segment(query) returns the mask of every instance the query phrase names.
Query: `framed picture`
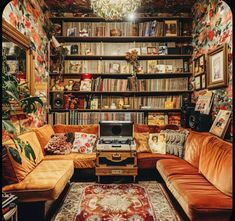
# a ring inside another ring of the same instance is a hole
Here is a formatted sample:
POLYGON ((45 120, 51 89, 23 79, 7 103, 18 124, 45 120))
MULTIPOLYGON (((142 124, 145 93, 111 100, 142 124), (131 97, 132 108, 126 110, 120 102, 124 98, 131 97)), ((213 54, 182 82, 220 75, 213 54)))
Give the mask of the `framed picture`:
POLYGON ((76 31, 77 31, 76 27, 72 28, 68 28, 67 31, 67 36, 74 36, 72 37, 76 36, 76 31))
POLYGON ((109 72, 114 74, 115 73, 120 73, 120 63, 110 63, 109 68, 109 72))
POLYGON ((148 55, 157 54, 158 52, 156 47, 147 47, 147 53, 148 55))
POLYGON ((195 76, 205 73, 206 67, 205 56, 204 54, 200 56, 195 59, 194 58, 193 65, 193 75, 195 76))
POLYGON ((220 110, 217 115, 216 118, 213 123, 211 127, 209 132, 214 134, 222 138, 224 138, 225 135, 228 127, 231 120, 230 115, 231 117, 231 111, 225 110, 220 110))
POLYGON ((195 90, 200 90, 201 88, 201 77, 200 76, 196 76, 195 79, 195 90))
POLYGON ((207 87, 211 89, 214 88, 224 87, 228 85, 227 68, 228 63, 227 60, 227 45, 225 44, 223 45, 218 47, 214 50, 208 53, 208 70, 207 87))
POLYGON ((206 74, 202 74, 201 77, 201 89, 205 89, 206 87, 206 74))
POLYGON ((177 28, 178 30, 177 24, 177 20, 165 20, 164 24, 165 32, 165 36, 176 36, 178 35, 177 28))
POLYGON ((91 91, 91 80, 82 80, 81 83, 80 87, 80 91, 91 91))

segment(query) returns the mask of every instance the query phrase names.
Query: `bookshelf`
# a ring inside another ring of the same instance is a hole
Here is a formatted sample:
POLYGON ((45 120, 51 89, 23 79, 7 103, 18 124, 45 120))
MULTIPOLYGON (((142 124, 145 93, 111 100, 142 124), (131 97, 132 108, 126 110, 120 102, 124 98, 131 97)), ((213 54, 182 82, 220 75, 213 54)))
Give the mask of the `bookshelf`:
POLYGON ((181 107, 181 95, 193 93, 189 89, 189 79, 192 75, 191 65, 192 39, 191 31, 185 29, 185 24, 189 28, 193 19, 189 16, 172 16, 166 17, 158 17, 154 16, 144 17, 137 17, 135 22, 127 21, 106 21, 97 17, 51 17, 51 20, 54 24, 56 28, 55 34, 56 38, 68 51, 63 55, 63 74, 59 69, 57 64, 60 56, 51 49, 50 60, 51 66, 49 78, 49 95, 51 107, 48 116, 48 121, 52 123, 79 124, 97 123, 101 120, 134 120, 135 123, 148 123, 148 117, 152 114, 163 115, 170 119, 170 115, 173 115, 171 123, 179 118, 181 107), (78 89, 66 90, 65 89, 59 90, 52 89, 59 77, 63 79, 63 88, 70 80, 81 85, 82 79, 84 73, 90 73, 92 77, 91 84, 87 90, 83 91, 78 89), (127 63, 125 56, 126 52, 133 50, 138 49, 138 57, 142 70, 136 74, 136 83, 133 83, 133 69, 131 65, 127 63), (66 99, 70 96, 77 101, 75 108, 65 104, 66 99), (63 104, 58 108, 53 104, 57 95, 63 104), (173 24, 173 33, 168 33, 167 28, 168 22, 173 24), (114 102, 116 108, 110 108, 114 102), (72 47, 76 49, 74 54, 72 47), (150 26, 151 30, 147 31, 150 26), (92 103, 94 100, 95 106, 92 103))

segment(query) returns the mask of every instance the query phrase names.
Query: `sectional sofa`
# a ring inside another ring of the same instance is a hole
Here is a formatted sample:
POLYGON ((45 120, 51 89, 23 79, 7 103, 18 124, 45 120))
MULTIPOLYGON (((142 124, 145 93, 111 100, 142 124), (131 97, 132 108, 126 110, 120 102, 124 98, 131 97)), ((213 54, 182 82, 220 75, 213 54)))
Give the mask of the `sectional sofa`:
MULTIPOLYGON (((189 218, 196 221, 209 220, 220 220, 224 221, 229 219, 232 209, 232 145, 208 133, 197 133, 191 130, 185 144, 185 154, 183 159, 170 154, 142 153, 137 154, 138 167, 143 169, 154 168, 158 170, 166 184, 167 187, 175 197, 189 218)), ((45 125, 40 128, 35 128, 31 131, 21 135, 18 137, 24 142, 21 146, 29 152, 27 158, 22 154, 26 151, 22 151, 20 145, 16 145, 20 154, 20 164, 15 162, 18 156, 11 157, 9 153, 15 145, 11 139, 3 144, 3 176, 6 181, 2 191, 11 192, 18 196, 20 202, 44 202, 50 200, 56 200, 62 192, 72 176, 75 168, 83 169, 95 167, 96 153, 89 154, 73 153, 65 155, 45 155, 44 148, 54 133, 79 132, 98 134, 98 125, 93 125, 53 125, 45 125), (35 156, 28 150, 27 143, 34 149, 35 156)), ((168 125, 164 127, 158 127, 143 125, 135 125, 134 129, 135 133, 154 133, 158 132, 162 129, 178 129, 178 127, 173 125, 168 125)))

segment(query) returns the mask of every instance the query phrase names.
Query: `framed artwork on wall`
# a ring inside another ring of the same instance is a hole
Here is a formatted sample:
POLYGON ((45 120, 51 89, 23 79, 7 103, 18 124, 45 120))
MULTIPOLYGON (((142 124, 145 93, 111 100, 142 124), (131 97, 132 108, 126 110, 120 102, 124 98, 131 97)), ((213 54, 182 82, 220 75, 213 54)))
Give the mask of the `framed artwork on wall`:
POLYGON ((214 88, 224 87, 228 85, 227 68, 228 63, 227 60, 227 45, 225 44, 223 45, 218 47, 214 50, 208 53, 208 70, 207 87, 211 89, 214 88))
POLYGON ((194 58, 193 65, 193 75, 196 76, 200 75, 201 74, 205 73, 206 67, 205 56, 204 54, 200 56, 195 59, 194 58))
POLYGON ((205 89, 206 87, 206 74, 202 74, 201 77, 201 89, 205 89))
POLYGON ((228 127, 231 120, 231 111, 225 110, 220 110, 217 115, 216 118, 213 123, 211 127, 209 132, 214 134, 222 138, 224 138, 225 135, 228 127))
POLYGON ((201 88, 201 77, 200 76, 196 76, 195 79, 195 90, 200 90, 201 88))

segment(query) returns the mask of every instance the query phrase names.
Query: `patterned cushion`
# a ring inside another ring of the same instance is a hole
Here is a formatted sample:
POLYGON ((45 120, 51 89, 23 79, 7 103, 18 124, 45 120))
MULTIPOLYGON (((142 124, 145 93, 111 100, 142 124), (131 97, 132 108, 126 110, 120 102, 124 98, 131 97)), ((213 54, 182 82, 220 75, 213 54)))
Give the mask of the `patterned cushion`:
POLYGON ((95 146, 96 141, 97 137, 95 134, 91 134, 76 132, 75 135, 75 139, 73 145, 72 152, 87 153, 92 153, 95 146))
POLYGON ((73 144, 74 138, 74 134, 72 133, 59 133, 52 135, 52 136, 45 148, 45 149, 46 154, 50 154, 61 155, 68 154, 72 151, 71 150, 73 144))
POLYGON ((33 132, 29 132, 24 134, 23 134, 13 140, 10 140, 4 143, 3 142, 2 158, 2 162, 3 176, 4 184, 10 184, 19 182, 23 180, 41 161, 44 157, 41 148, 40 144, 35 133, 33 132))
POLYGON ((141 133, 135 133, 134 136, 136 143, 136 151, 139 152, 151 152, 148 142, 149 134, 149 132, 145 132, 141 133))
POLYGON ((175 155, 181 158, 183 158, 184 154, 184 144, 186 139, 189 132, 188 130, 175 130, 165 129, 167 130, 162 130, 161 133, 165 133, 166 141, 166 151, 167 153, 175 155))
POLYGON ((152 133, 151 135, 150 133, 149 140, 149 145, 152 152, 153 153, 167 154, 166 153, 166 144, 165 133, 152 133))

